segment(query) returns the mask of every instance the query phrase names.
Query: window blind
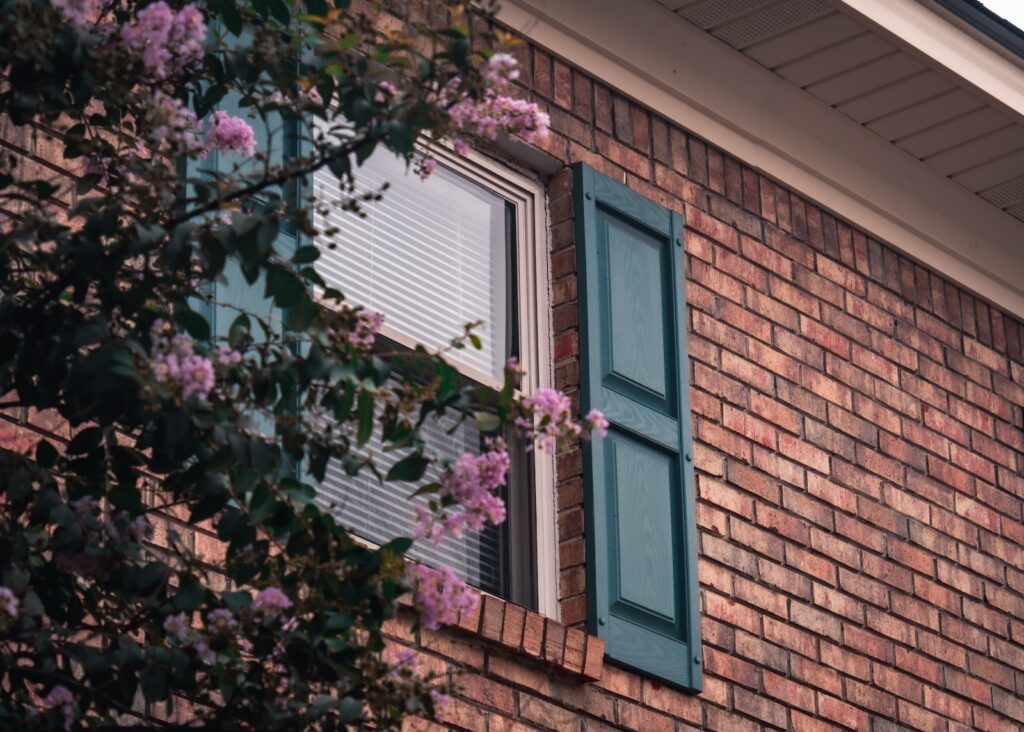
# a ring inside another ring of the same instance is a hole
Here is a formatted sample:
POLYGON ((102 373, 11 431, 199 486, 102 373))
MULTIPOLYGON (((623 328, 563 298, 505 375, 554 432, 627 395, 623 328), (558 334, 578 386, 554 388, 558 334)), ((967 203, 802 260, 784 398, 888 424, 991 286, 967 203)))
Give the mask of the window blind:
POLYGON ((469 322, 483 320, 477 331, 483 341, 482 351, 468 348, 451 353, 451 360, 463 363, 500 380, 507 351, 506 200, 440 165, 426 182, 407 170, 404 161, 381 149, 363 164, 357 172, 357 194, 378 191, 385 182, 390 185, 380 200, 363 203, 363 217, 342 210, 341 205, 329 205, 339 201, 338 179, 325 168, 313 174, 314 192, 319 201, 328 203, 328 213, 317 212, 313 223, 320 232, 336 228, 340 232, 330 239, 322 236, 323 252, 317 266, 322 278, 345 294, 347 301, 382 312, 387 325, 429 347, 444 348, 469 322))
MULTIPOLYGON (((317 239, 322 255, 316 266, 324 280, 344 293, 347 301, 381 311, 387 325, 409 338, 434 348, 444 348, 468 321, 484 321, 476 331, 483 341, 482 351, 468 348, 446 354, 449 359, 501 380, 509 347, 508 238, 505 199, 440 165, 426 182, 407 172, 404 162, 382 149, 358 169, 356 195, 380 190, 386 181, 389 185, 381 199, 362 204, 363 217, 341 208, 337 177, 324 168, 313 175, 314 194, 324 210, 316 213, 313 222, 319 232, 337 228, 337 235, 317 239)), ((412 533, 416 501, 426 504, 429 497, 408 498, 414 487, 406 483, 381 483, 367 471, 353 478, 332 462, 320 490, 320 499, 351 531, 377 544, 412 533)), ((430 565, 449 565, 465 582, 496 595, 507 595, 509 583, 505 528, 489 526, 483 533, 458 539, 446 538, 439 545, 417 541, 409 555, 430 565)), ((453 460, 464 452, 480 452, 481 436, 470 420, 457 424, 453 415, 424 424, 424 438, 437 455, 453 460)), ((402 456, 382 452, 379 433, 367 445, 383 474, 402 456)), ((433 466, 421 482, 437 481, 439 473, 433 466)))
MULTIPOLYGON (((319 502, 334 513, 344 525, 365 539, 381 545, 399 536, 410 536, 414 523, 416 504, 426 507, 430 497, 408 498, 417 485, 408 483, 381 483, 368 470, 351 477, 335 462, 330 462, 318 498, 319 502)), ((447 537, 437 544, 426 541, 416 542, 408 556, 434 566, 448 565, 467 583, 494 594, 504 595, 506 574, 502 528, 488 525, 484 532, 459 539, 447 537)), ((453 460, 466 451, 476 453, 480 451, 480 435, 470 419, 458 424, 454 415, 426 422, 423 428, 424 438, 437 455, 453 460)), ((361 454, 371 453, 380 472, 384 475, 405 453, 382 453, 379 430, 367 444, 361 454)), ((425 484, 440 479, 440 470, 432 465, 419 484, 425 484)))

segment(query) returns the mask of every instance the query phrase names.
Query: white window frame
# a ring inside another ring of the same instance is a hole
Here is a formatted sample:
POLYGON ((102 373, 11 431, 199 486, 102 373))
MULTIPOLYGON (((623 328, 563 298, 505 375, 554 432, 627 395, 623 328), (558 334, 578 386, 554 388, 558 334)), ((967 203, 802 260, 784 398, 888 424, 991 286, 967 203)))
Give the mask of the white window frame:
MULTIPOLYGON (((511 202, 515 206, 517 276, 516 289, 518 340, 520 347, 520 363, 525 373, 521 381, 519 393, 526 396, 553 385, 552 338, 550 323, 550 281, 546 191, 543 185, 500 162, 473 150, 464 156, 457 155, 449 147, 433 144, 428 153, 441 165, 511 202)), ((533 536, 534 540, 536 611, 555 620, 559 617, 554 455, 536 448, 533 453, 531 482, 534 493, 533 536)), ((499 390, 503 385, 494 376, 452 358, 449 362, 467 378, 499 390)), ((393 328, 385 320, 380 329, 381 335, 409 348, 417 346, 417 340, 393 328)), ((321 299, 320 304, 331 308, 332 302, 321 299)), ((509 546, 510 555, 517 547, 509 546)))

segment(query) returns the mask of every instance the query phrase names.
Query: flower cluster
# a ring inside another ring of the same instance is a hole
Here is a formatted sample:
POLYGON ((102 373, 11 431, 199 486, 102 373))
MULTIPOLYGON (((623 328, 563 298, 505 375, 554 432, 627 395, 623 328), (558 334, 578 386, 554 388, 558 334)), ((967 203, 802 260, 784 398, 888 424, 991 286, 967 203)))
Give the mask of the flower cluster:
POLYGON ((132 520, 127 512, 122 511, 112 520, 104 521, 104 528, 109 537, 117 544, 132 542, 140 543, 152 537, 153 530, 145 515, 138 515, 132 520))
POLYGON ((406 570, 406 578, 413 590, 414 601, 419 611, 419 622, 424 628, 435 630, 443 624, 457 623, 460 613, 473 613, 479 602, 479 597, 457 577, 451 569, 445 566, 438 570, 417 564, 410 564, 406 570))
POLYGON ((482 77, 490 86, 503 87, 518 79, 520 74, 517 60, 509 53, 496 53, 488 59, 487 63, 481 71, 482 77))
POLYGON ((585 417, 585 421, 590 431, 591 435, 595 435, 600 438, 606 437, 609 425, 608 420, 600 410, 595 409, 591 409, 585 417))
MULTIPOLYGON (((466 94, 448 107, 448 113, 455 125, 456 130, 492 140, 502 131, 520 135, 528 142, 534 142, 547 136, 549 117, 534 103, 514 98, 498 92, 519 76, 516 59, 509 54, 499 53, 490 58, 481 73, 488 85, 481 98, 475 99, 466 94)), ((458 150, 458 137, 455 142, 458 150)))
MULTIPOLYGON (((520 136, 528 142, 533 143, 544 139, 548 133, 550 118, 537 104, 509 96, 500 92, 519 76, 518 64, 514 57, 506 53, 496 53, 488 60, 481 72, 486 87, 481 95, 475 97, 466 92, 458 93, 461 77, 454 77, 441 89, 428 94, 427 101, 445 109, 455 128, 452 144, 456 153, 464 156, 470 151, 465 135, 470 135, 494 141, 500 131, 520 136)), ((434 161, 426 157, 416 167, 421 178, 426 179, 434 169, 434 161)))
POLYGON ((151 329, 152 347, 152 369, 156 381, 167 386, 180 391, 183 399, 195 396, 202 401, 206 401, 215 383, 215 375, 213 363, 207 358, 195 352, 193 341, 188 335, 180 333, 167 337, 164 333, 167 325, 161 320, 157 320, 151 329))
POLYGON ((157 90, 149 103, 147 113, 147 121, 150 127, 152 140, 158 144, 166 142, 172 155, 205 155, 205 146, 198 133, 199 122, 195 114, 180 100, 157 90))
POLYGON ((12 590, 5 586, 0 586, 0 608, 12 618, 17 618, 20 605, 20 601, 12 590))
POLYGON ((74 723, 77 712, 76 702, 73 693, 62 685, 56 685, 41 701, 41 707, 47 710, 54 709, 59 709, 64 719, 64 730, 70 730, 74 723))
POLYGON ((209 128, 206 134, 206 143, 209 148, 215 148, 222 152, 236 152, 251 157, 255 152, 257 143, 254 132, 251 126, 241 118, 234 117, 222 111, 216 111, 211 115, 209 128))
POLYGON ((267 619, 275 619, 284 611, 290 608, 292 605, 291 601, 284 592, 275 587, 268 587, 259 591, 253 600, 251 606, 253 612, 262 616, 267 619))
POLYGON ((125 47, 138 56, 146 77, 153 81, 163 81, 193 69, 201 63, 207 28, 202 14, 191 3, 175 13, 163 0, 159 0, 138 12, 135 23, 122 25, 120 37, 125 47))
POLYGON ((52 6, 74 25, 80 28, 85 28, 94 23, 100 14, 101 0, 51 0, 52 6))
POLYGON ((229 610, 225 608, 218 608, 209 612, 207 616, 206 628, 208 632, 215 633, 223 633, 235 630, 238 626, 238 622, 233 613, 229 610))
POLYGON ((527 440, 534 441, 547 450, 553 451, 558 439, 565 436, 578 436, 581 432, 581 427, 572 419, 570 399, 563 392, 549 388, 540 388, 533 394, 522 398, 522 405, 530 412, 532 417, 521 417, 517 419, 516 425, 527 440))
POLYGON ((351 344, 357 347, 368 348, 372 346, 383 321, 383 317, 378 313, 373 310, 363 310, 359 311, 355 327, 348 333, 348 339, 351 344))
POLYGON ((461 510, 439 515, 427 511, 420 507, 416 508, 417 517, 416 538, 426 538, 436 542, 446 535, 461 537, 467 532, 474 533, 481 531, 488 521, 495 525, 503 522, 506 516, 506 510, 503 500, 493 492, 505 484, 510 462, 509 453, 499 444, 491 444, 491 449, 478 455, 466 452, 441 476, 441 487, 438 494, 441 499, 453 504, 461 510))

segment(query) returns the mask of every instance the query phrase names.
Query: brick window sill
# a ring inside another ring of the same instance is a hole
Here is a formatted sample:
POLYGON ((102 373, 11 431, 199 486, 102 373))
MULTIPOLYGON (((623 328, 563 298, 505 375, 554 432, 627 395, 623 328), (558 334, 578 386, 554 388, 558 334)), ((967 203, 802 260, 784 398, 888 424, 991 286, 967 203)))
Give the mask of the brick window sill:
POLYGON ((477 610, 471 615, 460 617, 458 624, 450 627, 548 667, 556 672, 589 682, 598 681, 602 675, 604 660, 604 641, 577 628, 567 627, 561 623, 497 597, 482 594, 477 610))

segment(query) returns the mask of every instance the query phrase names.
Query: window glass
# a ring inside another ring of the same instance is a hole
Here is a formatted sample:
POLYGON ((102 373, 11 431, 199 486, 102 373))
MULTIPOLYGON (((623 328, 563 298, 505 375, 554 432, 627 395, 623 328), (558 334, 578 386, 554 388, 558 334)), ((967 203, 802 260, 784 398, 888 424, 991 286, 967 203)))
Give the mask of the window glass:
MULTIPOLYGON (((331 240, 337 247, 325 250, 317 266, 322 278, 345 294, 349 302, 364 305, 385 315, 385 325, 419 343, 443 349, 467 322, 484 321, 477 331, 483 341, 483 350, 468 348, 452 353, 450 358, 500 381, 508 349, 506 200, 441 165, 426 182, 407 169, 404 162, 384 149, 373 155, 357 172, 357 193, 375 192, 388 183, 381 199, 363 202, 361 217, 331 205, 327 214, 318 214, 314 220, 319 231, 338 230, 331 240)), ((326 168, 314 174, 314 193, 321 202, 339 201, 337 180, 326 168)))
MULTIPOLYGON (((441 164, 427 181, 422 181, 389 152, 381 149, 357 171, 357 193, 375 192, 388 183, 381 199, 363 202, 361 216, 330 203, 340 201, 337 178, 324 168, 314 174, 313 186, 319 204, 329 212, 317 214, 313 222, 319 231, 338 230, 318 242, 323 253, 316 267, 327 283, 343 292, 347 301, 382 312, 388 332, 436 348, 444 348, 470 321, 484 321, 476 330, 483 341, 482 351, 468 347, 445 355, 468 375, 502 379, 506 357, 513 352, 516 328, 515 308, 508 305, 510 279, 514 277, 514 242, 507 211, 511 204, 505 199, 441 164)), ((352 478, 338 464, 330 464, 319 497, 354 533, 377 544, 413 532, 415 500, 427 503, 428 497, 408 500, 413 488, 409 483, 380 483, 369 471, 352 478)), ((410 556, 434 565, 449 565, 464 581, 494 594, 508 597, 512 583, 508 566, 508 524, 524 517, 510 503, 507 523, 461 539, 447 538, 436 546, 424 540, 415 544, 410 556)), ((470 419, 459 423, 453 415, 424 425, 424 436, 433 451, 452 460, 465 452, 480 452, 481 437, 470 419)), ((367 444, 382 474, 401 456, 381 452, 378 434, 367 444)), ((514 457, 510 483, 519 486, 529 469, 514 457)), ((421 482, 435 481, 439 475, 433 467, 421 482)))

